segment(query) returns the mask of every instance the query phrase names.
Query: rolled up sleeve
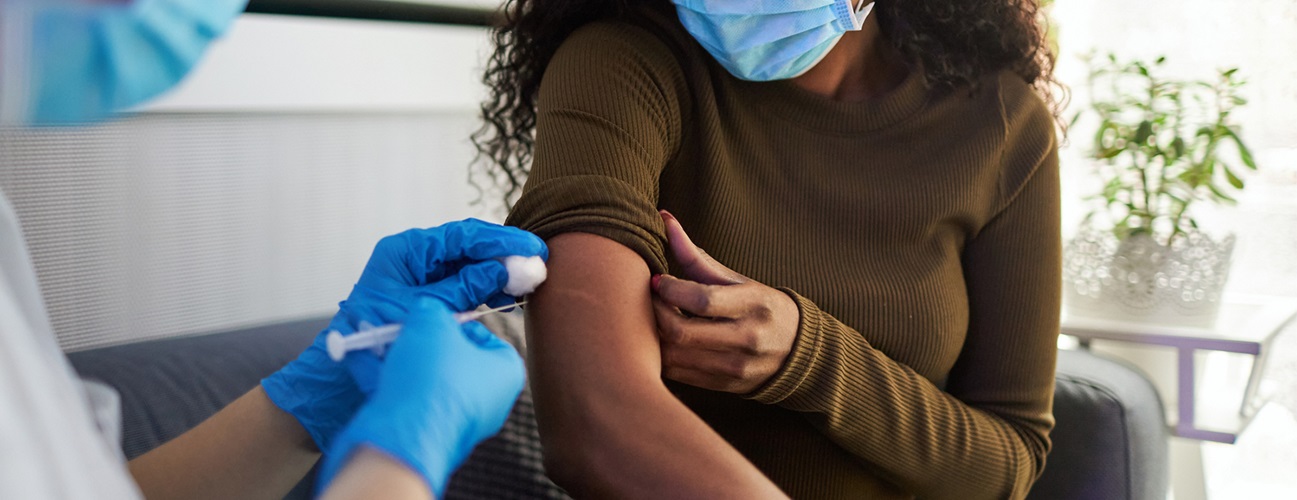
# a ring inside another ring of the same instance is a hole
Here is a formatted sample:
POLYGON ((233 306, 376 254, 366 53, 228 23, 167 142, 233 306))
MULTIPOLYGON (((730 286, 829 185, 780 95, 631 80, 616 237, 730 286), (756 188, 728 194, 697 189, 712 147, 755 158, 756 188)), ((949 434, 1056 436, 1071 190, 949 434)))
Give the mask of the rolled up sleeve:
POLYGON ((596 22, 577 31, 561 46, 546 71, 537 99, 537 122, 534 158, 524 190, 506 222, 547 239, 568 232, 591 233, 611 239, 639 253, 654 274, 667 272, 665 228, 657 213, 659 176, 678 148, 681 132, 680 94, 684 80, 670 51, 650 33, 632 26, 596 22))

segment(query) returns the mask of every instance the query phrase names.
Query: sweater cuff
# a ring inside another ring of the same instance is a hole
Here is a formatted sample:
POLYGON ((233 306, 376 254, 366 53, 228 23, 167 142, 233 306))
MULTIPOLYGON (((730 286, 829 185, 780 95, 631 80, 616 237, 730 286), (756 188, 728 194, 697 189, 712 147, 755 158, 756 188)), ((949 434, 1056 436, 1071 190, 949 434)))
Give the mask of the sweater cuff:
POLYGON ((761 387, 743 397, 765 404, 777 404, 795 393, 814 369, 819 359, 826 318, 825 313, 811 302, 790 289, 781 287, 777 289, 790 296, 796 304, 800 315, 797 335, 792 349, 784 365, 761 387))

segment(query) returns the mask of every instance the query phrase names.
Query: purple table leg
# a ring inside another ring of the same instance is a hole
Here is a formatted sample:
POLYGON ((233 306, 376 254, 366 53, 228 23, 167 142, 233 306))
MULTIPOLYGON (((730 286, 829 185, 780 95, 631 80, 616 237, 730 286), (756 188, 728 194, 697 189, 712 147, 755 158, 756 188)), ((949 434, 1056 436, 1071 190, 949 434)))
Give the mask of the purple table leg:
POLYGON ((1195 349, 1187 347, 1179 347, 1177 351, 1178 355, 1178 417, 1175 432, 1176 436, 1193 439, 1233 444, 1237 438, 1235 434, 1204 430, 1195 427, 1195 401, 1194 396, 1196 379, 1195 374, 1195 349))

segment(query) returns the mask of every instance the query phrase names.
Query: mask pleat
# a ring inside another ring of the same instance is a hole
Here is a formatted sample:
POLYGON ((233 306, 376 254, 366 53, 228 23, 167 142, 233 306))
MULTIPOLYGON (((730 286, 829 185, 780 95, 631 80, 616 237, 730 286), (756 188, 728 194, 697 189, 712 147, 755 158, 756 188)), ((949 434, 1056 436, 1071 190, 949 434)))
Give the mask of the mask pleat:
POLYGON ((842 36, 845 30, 854 28, 852 21, 843 22, 838 15, 844 8, 867 15, 869 9, 857 11, 843 0, 674 0, 679 17, 686 30, 725 68, 740 79, 762 81, 791 78, 804 72, 823 58, 842 36))
POLYGON ((806 11, 825 8, 831 9, 835 0, 674 0, 674 4, 702 14, 723 15, 762 15, 806 11))
POLYGON ((835 18, 830 11, 822 9, 817 11, 779 14, 767 16, 718 16, 711 22, 699 22, 693 29, 707 32, 709 39, 722 42, 718 47, 730 52, 742 52, 751 50, 761 45, 776 44, 781 41, 831 26, 835 18), (723 37, 724 31, 740 31, 750 33, 749 37, 723 37))

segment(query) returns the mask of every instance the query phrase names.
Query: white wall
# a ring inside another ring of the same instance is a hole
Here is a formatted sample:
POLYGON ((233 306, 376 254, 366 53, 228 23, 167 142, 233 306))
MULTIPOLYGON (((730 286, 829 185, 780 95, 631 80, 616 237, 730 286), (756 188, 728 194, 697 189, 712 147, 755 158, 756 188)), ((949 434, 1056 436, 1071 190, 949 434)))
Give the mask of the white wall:
POLYGON ((245 14, 226 36, 215 44, 200 65, 177 89, 142 110, 163 112, 186 111, 273 111, 296 110, 325 111, 474 112, 485 94, 480 84, 482 63, 489 46, 484 28, 245 14))

